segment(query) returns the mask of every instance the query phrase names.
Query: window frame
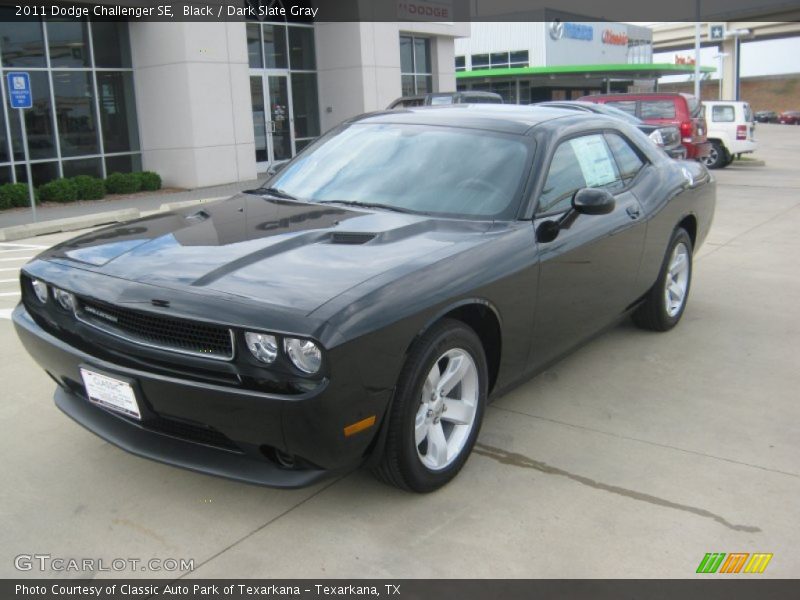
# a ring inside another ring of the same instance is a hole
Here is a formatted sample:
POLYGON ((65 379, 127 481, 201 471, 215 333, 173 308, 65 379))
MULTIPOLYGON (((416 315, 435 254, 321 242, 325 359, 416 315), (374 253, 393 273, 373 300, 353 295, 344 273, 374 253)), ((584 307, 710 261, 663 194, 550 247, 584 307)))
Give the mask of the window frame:
POLYGON ((408 38, 411 43, 411 48, 412 72, 404 72, 401 59, 401 93, 403 77, 408 76, 412 77, 413 83, 413 88, 412 93, 407 95, 416 95, 434 92, 434 87, 433 72, 434 68, 433 63, 431 37, 417 35, 406 32, 400 32, 398 40, 398 48, 400 48, 402 43, 403 38, 408 38), (430 72, 418 71, 416 44, 418 39, 424 41, 425 50, 427 61, 430 66, 430 72), (430 90, 426 92, 420 92, 417 82, 417 77, 423 77, 430 78, 430 90))
MULTIPOLYGON (((618 160, 605 138, 607 133, 615 133, 627 141, 637 154, 644 164, 635 177, 631 178, 628 184, 610 193, 615 197, 627 192, 635 185, 651 162, 639 146, 621 131, 612 127, 604 127, 572 133, 556 139, 551 151, 547 154, 543 163, 542 175, 532 192, 529 201, 531 208, 530 213, 530 218, 524 218, 521 220, 533 220, 544 219, 564 214, 566 210, 539 212, 539 205, 542 191, 547 179, 556 152, 561 145, 574 139, 598 134, 602 136, 619 173, 619 165, 618 160)), ((620 181, 624 181, 620 173, 620 181)), ((596 189, 603 189, 603 186, 596 189)))

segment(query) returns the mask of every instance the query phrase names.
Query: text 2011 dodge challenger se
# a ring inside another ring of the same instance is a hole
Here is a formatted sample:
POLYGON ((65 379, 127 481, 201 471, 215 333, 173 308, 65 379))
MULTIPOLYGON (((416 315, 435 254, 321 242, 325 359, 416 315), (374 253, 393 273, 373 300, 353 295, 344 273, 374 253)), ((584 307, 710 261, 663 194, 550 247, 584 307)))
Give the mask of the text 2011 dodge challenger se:
POLYGON ((386 482, 421 493, 436 489, 454 477, 467 460, 477 436, 488 399, 528 377, 629 312, 641 327, 662 332, 675 326, 685 309, 692 276, 692 255, 708 233, 715 204, 715 183, 699 163, 671 160, 634 127, 612 118, 551 108, 465 105, 370 114, 345 123, 304 150, 260 188, 223 201, 110 226, 53 247, 23 267, 22 300, 12 316, 25 347, 57 384, 55 402, 62 411, 99 436, 135 454, 190 469, 259 484, 293 488, 366 462, 386 482))

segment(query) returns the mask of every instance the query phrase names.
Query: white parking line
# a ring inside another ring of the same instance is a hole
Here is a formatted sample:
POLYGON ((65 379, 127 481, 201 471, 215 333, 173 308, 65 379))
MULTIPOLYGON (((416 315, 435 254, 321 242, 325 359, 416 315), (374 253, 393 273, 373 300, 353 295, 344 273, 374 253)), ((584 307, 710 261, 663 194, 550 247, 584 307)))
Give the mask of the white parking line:
POLYGON ((20 267, 14 267, 10 268, 0 268, 0 272, 9 272, 14 271, 16 272, 20 271, 20 267))
POLYGON ((4 258, 0 258, 0 262, 8 262, 24 260, 29 260, 33 258, 33 256, 17 256, 19 257, 4 258))
POLYGON ((0 309, 0 319, 11 319, 11 315, 14 309, 10 309, 0 309))
POLYGON ((18 279, 0 279, 0 284, 3 283, 15 283, 19 281, 18 279))
POLYGON ((48 247, 42 245, 24 244, 20 244, 5 242, 0 242, 0 248, 7 248, 30 249, 45 249, 48 247))
POLYGON ((18 296, 21 293, 18 291, 14 291, 16 292, 4 292, 0 293, 0 297, 18 296))

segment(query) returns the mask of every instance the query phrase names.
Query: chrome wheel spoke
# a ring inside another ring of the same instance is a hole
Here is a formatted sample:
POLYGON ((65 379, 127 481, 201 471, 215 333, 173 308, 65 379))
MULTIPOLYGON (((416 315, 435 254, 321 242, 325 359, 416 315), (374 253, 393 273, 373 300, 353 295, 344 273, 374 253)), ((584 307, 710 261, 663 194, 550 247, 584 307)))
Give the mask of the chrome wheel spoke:
POLYGON ((691 265, 688 249, 684 243, 679 243, 675 247, 670 258, 667 269, 664 285, 664 291, 665 307, 667 312, 670 317, 676 316, 680 311, 684 305, 688 289, 691 265))
POLYGON ((431 461, 435 467, 443 467, 447 462, 447 440, 441 423, 433 423, 428 427, 427 442, 428 445, 426 455, 431 461))
POLYGON ((465 425, 469 424, 474 417, 475 407, 467 405, 465 401, 459 400, 448 399, 444 400, 445 411, 442 415, 442 420, 458 424, 465 425))
POLYGON ((446 397, 452 390, 462 379, 466 373, 469 365, 466 355, 451 357, 443 374, 439 381, 438 390, 446 397))
POLYGON ((416 416, 415 423, 415 446, 419 447, 426 437, 428 432, 428 423, 426 419, 427 409, 426 405, 422 405, 416 416))

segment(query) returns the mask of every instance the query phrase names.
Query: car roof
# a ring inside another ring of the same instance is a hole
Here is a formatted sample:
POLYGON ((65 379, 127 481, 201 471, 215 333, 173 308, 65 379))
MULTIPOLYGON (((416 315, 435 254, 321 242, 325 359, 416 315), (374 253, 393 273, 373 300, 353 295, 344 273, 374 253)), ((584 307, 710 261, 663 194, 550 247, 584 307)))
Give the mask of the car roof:
MULTIPOLYGON (((557 119, 590 120, 600 115, 584 113, 569 109, 505 104, 467 104, 439 106, 409 107, 397 110, 369 113, 356 117, 348 122, 375 123, 393 123, 439 125, 491 130, 508 133, 524 134, 537 125, 557 119)), ((607 117, 611 122, 615 119, 607 117)))

